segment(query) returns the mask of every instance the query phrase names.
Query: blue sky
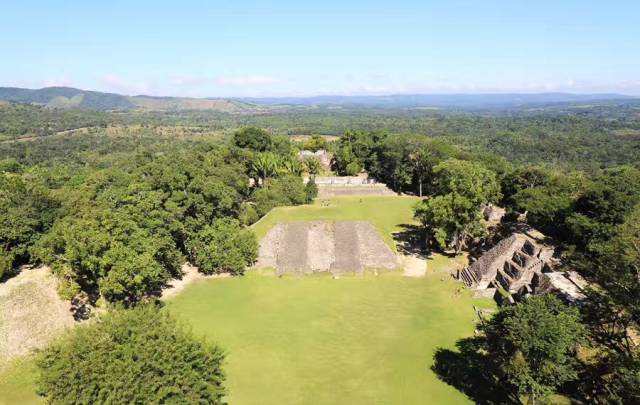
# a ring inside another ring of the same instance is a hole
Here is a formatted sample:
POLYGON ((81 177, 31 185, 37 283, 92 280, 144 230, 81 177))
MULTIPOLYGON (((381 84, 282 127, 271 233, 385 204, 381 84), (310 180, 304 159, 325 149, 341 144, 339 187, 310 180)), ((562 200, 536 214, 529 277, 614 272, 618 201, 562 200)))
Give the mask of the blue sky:
POLYGON ((341 94, 532 92, 565 91, 578 93, 611 92, 640 95, 640 1, 545 0, 347 1, 152 1, 0 1, 0 55, 0 86, 36 87, 62 85, 117 93, 188 96, 265 96, 341 94))

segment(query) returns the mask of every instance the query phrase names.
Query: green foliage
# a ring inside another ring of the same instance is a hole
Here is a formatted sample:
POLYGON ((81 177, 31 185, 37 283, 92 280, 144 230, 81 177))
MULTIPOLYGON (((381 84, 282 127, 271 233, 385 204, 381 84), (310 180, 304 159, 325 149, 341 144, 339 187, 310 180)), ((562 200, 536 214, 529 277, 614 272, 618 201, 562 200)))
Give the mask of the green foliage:
POLYGON ((606 289, 612 299, 629 314, 636 324, 640 324, 640 205, 637 205, 627 217, 625 222, 615 228, 615 236, 601 245, 599 259, 593 273, 606 289))
POLYGON ((477 206, 490 202, 496 202, 501 198, 500 189, 496 179, 495 173, 487 169, 484 165, 480 163, 455 159, 448 159, 434 167, 434 188, 435 194, 441 195, 452 194, 457 194, 466 198, 473 204, 477 206))
POLYGON ((360 165, 357 161, 353 161, 346 165, 346 166, 344 170, 344 174, 348 176, 355 176, 360 173, 362 169, 360 165))
POLYGON ((245 202, 241 205, 240 210, 238 216, 239 221, 244 225, 250 225, 258 221, 260 217, 256 209, 254 204, 245 202))
POLYGON ((30 261, 29 249, 38 240, 39 236, 51 226, 58 205, 52 198, 41 180, 30 173, 19 174, 6 172, 0 172, 0 231, 0 277, 4 274, 8 274, 14 265, 30 261))
POLYGON ((235 132, 233 139, 236 146, 258 152, 263 152, 269 150, 272 146, 273 141, 271 135, 263 129, 252 127, 247 127, 235 132))
POLYGON ((42 261, 51 265, 54 271, 90 291, 97 291, 109 301, 137 302, 144 297, 157 291, 168 281, 179 274, 182 256, 169 235, 162 232, 155 234, 144 228, 130 218, 110 211, 93 210, 81 217, 66 217, 56 223, 50 232, 40 239, 32 251, 42 261))
POLYGON ((317 197, 318 193, 318 187, 315 182, 313 178, 311 178, 305 185, 305 202, 308 203, 312 203, 315 198, 317 197))
POLYGON ((197 340, 156 305, 144 305, 131 310, 112 311, 97 322, 84 327, 75 329, 73 333, 44 351, 38 361, 40 373, 37 383, 39 393, 51 404, 88 403, 198 403, 222 404, 225 391, 223 385, 225 377, 221 367, 224 356, 219 348, 206 345, 197 340))
POLYGON ((433 168, 434 179, 433 188, 436 195, 421 202, 415 209, 415 216, 422 223, 428 240, 432 241, 443 250, 453 245, 456 253, 460 252, 470 238, 481 236, 484 232, 481 210, 482 205, 496 201, 500 198, 499 186, 493 172, 485 168, 482 164, 454 159, 447 159, 433 168))
POLYGON ((313 156, 306 158, 303 162, 306 170, 310 177, 314 177, 319 174, 322 166, 320 160, 316 156, 313 156))
POLYGON ((256 190, 254 194, 254 199, 256 203, 256 209, 260 216, 264 215, 273 208, 279 206, 304 204, 307 200, 307 194, 301 178, 296 176, 285 176, 271 180, 267 186, 256 190))
POLYGON ((15 258, 13 253, 2 250, 0 250, 0 280, 2 280, 4 276, 8 275, 12 271, 15 258))
POLYGON ((314 134, 309 139, 305 140, 302 144, 302 150, 309 150, 315 152, 319 150, 327 150, 328 143, 326 139, 320 135, 314 134))
POLYGON ((577 377, 577 361, 575 357, 575 349, 586 338, 586 329, 580 322, 579 313, 576 308, 568 307, 551 294, 532 297, 514 306, 503 307, 482 329, 486 338, 486 349, 497 374, 505 377, 507 382, 513 386, 519 395, 528 395, 533 402, 548 395, 560 385, 577 377))
POLYGON ((255 236, 250 229, 242 228, 238 220, 230 218, 222 218, 205 227, 187 243, 188 248, 193 261, 203 273, 208 274, 227 272, 234 274, 242 274, 247 266, 251 265, 257 258, 258 246, 255 236))
POLYGON ((267 184, 268 179, 277 175, 279 171, 281 162, 278 156, 273 153, 267 152, 258 154, 251 164, 251 169, 258 177, 259 182, 261 182, 263 186, 267 184))

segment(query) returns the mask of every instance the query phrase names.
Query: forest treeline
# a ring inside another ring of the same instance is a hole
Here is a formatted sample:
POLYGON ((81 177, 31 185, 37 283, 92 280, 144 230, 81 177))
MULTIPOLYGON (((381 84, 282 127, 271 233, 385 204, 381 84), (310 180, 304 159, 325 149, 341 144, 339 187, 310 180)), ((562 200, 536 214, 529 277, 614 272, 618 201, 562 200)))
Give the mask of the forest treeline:
POLYGON ((139 126, 150 128, 180 127, 179 135, 195 135, 214 132, 230 134, 239 127, 260 127, 283 135, 341 135, 348 130, 379 131, 395 134, 420 134, 439 139, 469 151, 477 152, 487 151, 502 156, 509 161, 520 164, 545 164, 566 169, 576 168, 592 171, 605 167, 634 162, 640 158, 640 106, 631 102, 621 106, 595 106, 588 108, 561 109, 553 107, 499 114, 416 110, 336 110, 318 107, 317 111, 287 109, 266 112, 234 114, 210 111, 196 111, 100 112, 88 110, 59 110, 29 105, 10 103, 0 104, 0 141, 30 136, 48 136, 63 131, 81 128, 93 128, 139 126))
MULTIPOLYGON (((631 404, 640 397, 640 357, 631 335, 634 325, 640 325, 640 280, 637 275, 640 258, 640 180, 638 123, 632 115, 605 119, 567 115, 496 117, 457 115, 421 115, 413 120, 382 114, 370 122, 365 114, 356 117, 337 141, 326 145, 334 154, 333 168, 340 174, 352 175, 364 170, 397 191, 424 196, 415 213, 432 249, 461 249, 481 243, 486 234, 479 208, 488 203, 504 205, 512 218, 526 212, 529 223, 556 240, 566 267, 577 270, 598 285, 579 314, 554 301, 531 301, 531 305, 503 313, 486 327, 485 335, 496 339, 482 342, 473 356, 502 351, 483 363, 496 365, 489 373, 518 395, 543 395, 557 390, 571 397, 588 402, 631 404), (537 351, 530 338, 537 331, 556 356, 554 360, 537 351), (525 319, 532 325, 544 325, 534 330, 514 330, 511 319, 525 319), (575 349, 578 342, 591 355, 579 357, 575 349), (554 326, 561 327, 550 341, 544 333, 554 326), (513 341, 496 340, 497 336, 513 336, 513 341), (383 130, 394 125, 399 133, 383 130), (518 359, 517 368, 506 359, 518 359), (566 336, 582 336, 574 342, 566 336)), ((296 144, 280 128, 287 118, 297 133, 297 124, 342 128, 350 121, 341 113, 233 117, 221 114, 214 125, 229 133, 226 137, 191 136, 174 138, 143 130, 127 136, 110 136, 104 128, 88 134, 57 136, 0 145, 0 273, 9 274, 22 263, 47 263, 60 278, 62 296, 135 307, 180 274, 180 265, 188 259, 206 273, 228 272, 240 275, 257 255, 257 242, 247 227, 275 206, 303 204, 312 200, 318 190, 312 182, 304 185, 301 176, 318 174, 319 167, 299 162, 296 144), (231 132, 235 124, 261 122, 268 130, 249 127, 231 132)), ((186 118, 166 113, 162 125, 186 118)), ((208 126, 206 117, 194 127, 208 126)))
POLYGON ((61 294, 67 298, 82 296, 91 301, 102 300, 130 305, 158 292, 172 278, 180 277, 182 264, 188 259, 204 273, 228 272, 238 274, 257 258, 257 244, 253 235, 246 227, 275 206, 300 204, 311 201, 317 191, 313 183, 305 186, 302 181, 303 168, 289 139, 285 137, 274 137, 261 130, 240 131, 227 144, 216 141, 157 142, 153 139, 116 138, 92 136, 80 137, 69 136, 29 144, 28 153, 0 160, 0 207, 3 213, 0 229, 0 274, 7 274, 22 263, 43 263, 49 265, 62 281, 61 294), (259 164, 266 156, 270 166, 267 172, 259 164), (261 144, 243 142, 243 138, 263 140, 261 144))

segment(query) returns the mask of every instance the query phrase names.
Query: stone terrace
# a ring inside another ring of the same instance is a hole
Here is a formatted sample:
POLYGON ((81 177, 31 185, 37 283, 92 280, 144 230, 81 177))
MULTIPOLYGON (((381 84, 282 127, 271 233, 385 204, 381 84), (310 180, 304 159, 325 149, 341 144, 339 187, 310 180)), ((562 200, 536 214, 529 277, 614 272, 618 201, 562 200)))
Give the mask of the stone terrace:
POLYGON ((345 221, 327 222, 316 221, 312 222, 295 222, 279 224, 273 227, 261 241, 258 261, 254 267, 259 268, 271 267, 276 269, 277 274, 325 272, 337 273, 348 272, 362 272, 365 268, 386 269, 394 269, 399 267, 399 262, 397 256, 383 241, 375 229, 367 221, 345 221))

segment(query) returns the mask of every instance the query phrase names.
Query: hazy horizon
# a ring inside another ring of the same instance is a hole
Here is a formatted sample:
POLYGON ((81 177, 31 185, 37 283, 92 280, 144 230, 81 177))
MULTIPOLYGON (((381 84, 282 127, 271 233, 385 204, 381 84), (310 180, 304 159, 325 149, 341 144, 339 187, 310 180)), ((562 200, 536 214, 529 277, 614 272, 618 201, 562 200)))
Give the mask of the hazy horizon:
POLYGON ((55 85, 132 95, 203 97, 304 97, 326 95, 353 96, 411 94, 523 94, 557 92, 579 94, 610 93, 640 96, 640 29, 636 19, 640 12, 640 3, 628 0, 611 2, 569 0, 561 3, 549 0, 528 4, 504 1, 479 2, 456 0, 447 3, 428 1, 356 1, 347 3, 331 0, 318 4, 303 4, 287 0, 270 2, 246 1, 240 4, 188 1, 179 3, 142 1, 133 3, 118 1, 102 4, 62 0, 54 6, 40 0, 5 5, 3 12, 8 18, 0 28, 5 61, 0 67, 0 81, 7 87, 38 88, 55 85))

